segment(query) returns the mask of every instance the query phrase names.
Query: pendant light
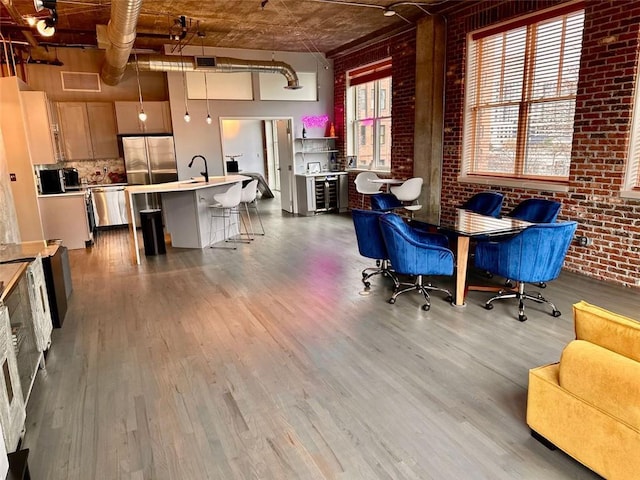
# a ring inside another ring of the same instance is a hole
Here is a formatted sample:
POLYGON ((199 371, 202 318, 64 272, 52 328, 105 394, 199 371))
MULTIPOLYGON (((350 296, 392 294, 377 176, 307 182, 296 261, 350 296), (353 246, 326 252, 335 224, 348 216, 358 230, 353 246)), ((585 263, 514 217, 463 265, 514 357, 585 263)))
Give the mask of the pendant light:
POLYGON ((144 123, 147 119, 147 115, 144 110, 141 90, 141 86, 139 76, 139 68, 138 63, 137 54, 134 50, 135 63, 136 67, 136 77, 139 95, 140 111, 138 115, 139 120, 144 123))
POLYGON ((186 123, 190 122, 191 118, 188 111, 187 86, 186 77, 186 73, 184 69, 184 64, 182 47, 181 49, 180 47, 181 66, 183 77, 183 86, 184 94, 185 110, 184 119, 186 123))
MULTIPOLYGON (((208 91, 207 74, 205 70, 204 74, 205 90, 205 95, 207 111, 206 123, 210 125, 212 124, 212 119, 210 115, 209 102, 208 95, 208 91)), ((202 56, 204 57, 205 54, 204 49, 204 33, 201 34, 202 50, 202 56)))

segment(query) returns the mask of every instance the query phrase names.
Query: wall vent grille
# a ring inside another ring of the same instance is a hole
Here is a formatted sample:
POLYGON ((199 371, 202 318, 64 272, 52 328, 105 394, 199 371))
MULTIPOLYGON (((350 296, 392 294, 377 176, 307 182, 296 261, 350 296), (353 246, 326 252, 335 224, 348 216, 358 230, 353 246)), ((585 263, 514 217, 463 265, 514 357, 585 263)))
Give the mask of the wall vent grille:
POLYGON ((64 71, 59 73, 61 73, 62 91, 93 92, 101 92, 101 85, 99 73, 85 72, 73 72, 64 71))

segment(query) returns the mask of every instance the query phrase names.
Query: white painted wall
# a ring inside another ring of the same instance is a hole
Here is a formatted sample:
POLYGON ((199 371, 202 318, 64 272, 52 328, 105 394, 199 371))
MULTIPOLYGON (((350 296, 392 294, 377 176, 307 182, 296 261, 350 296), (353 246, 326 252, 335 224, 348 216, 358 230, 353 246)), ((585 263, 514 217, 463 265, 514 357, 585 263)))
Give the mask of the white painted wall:
POLYGON ((263 139, 263 121, 256 119, 222 119, 222 149, 225 162, 231 160, 225 155, 243 155, 237 159, 240 171, 251 172, 259 173, 266 177, 264 164, 263 139))
MULTIPOLYGON (((221 140, 220 117, 251 118, 293 118, 294 137, 299 137, 302 129, 301 117, 309 115, 328 115, 333 122, 333 67, 332 62, 317 54, 214 48, 205 48, 204 54, 210 56, 221 56, 244 59, 267 61, 274 60, 286 62, 297 72, 318 72, 318 101, 260 101, 258 77, 257 73, 253 74, 254 101, 210 100, 209 105, 213 121, 210 125, 206 124, 207 107, 205 100, 188 100, 188 107, 192 122, 186 123, 183 118, 185 112, 183 78, 181 72, 169 72, 167 76, 179 179, 187 179, 199 173, 187 166, 192 156, 200 154, 206 157, 210 175, 222 175, 224 170, 224 160, 221 140)), ((184 49, 183 55, 203 55, 201 47, 191 46, 184 49)), ((308 136, 324 136, 324 128, 316 132, 307 129, 308 136)), ((172 54, 168 48, 165 53, 172 54)))

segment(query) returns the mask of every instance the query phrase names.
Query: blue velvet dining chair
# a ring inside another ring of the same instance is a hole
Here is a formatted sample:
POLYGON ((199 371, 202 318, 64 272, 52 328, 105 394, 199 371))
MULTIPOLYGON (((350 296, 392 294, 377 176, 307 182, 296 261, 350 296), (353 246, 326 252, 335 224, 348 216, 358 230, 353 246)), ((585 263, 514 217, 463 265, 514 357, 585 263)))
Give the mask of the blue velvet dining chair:
POLYGON ((371 209, 377 211, 388 212, 403 207, 402 203, 394 194, 390 193, 376 193, 370 197, 371 209))
POLYGON ((558 317, 561 313, 554 304, 540 295, 532 295, 524 291, 524 283, 545 283, 555 279, 559 276, 564 260, 577 227, 577 222, 568 222, 535 224, 512 237, 499 241, 478 242, 475 252, 475 266, 481 269, 517 282, 517 289, 504 289, 485 303, 485 309, 493 309, 493 301, 503 299, 514 298, 519 301, 518 320, 523 321, 527 320, 524 310, 524 300, 529 300, 550 305, 552 309, 552 316, 558 317))
POLYGON ((552 200, 532 198, 524 200, 517 205, 514 209, 507 214, 507 216, 534 223, 552 223, 556 221, 561 208, 561 203, 552 200))
POLYGON ((414 282, 402 289, 398 285, 388 302, 394 304, 398 296, 404 293, 417 290, 422 293, 426 301, 421 308, 427 312, 431 305, 428 291, 440 291, 446 293, 448 302, 452 302, 451 292, 445 289, 437 287, 424 280, 424 276, 437 275, 452 276, 454 269, 454 257, 452 251, 448 249, 448 239, 444 235, 429 233, 411 227, 398 215, 394 213, 387 213, 379 217, 381 231, 387 250, 389 258, 396 274, 415 277, 414 282))
POLYGON ((371 267, 365 268, 362 272, 362 281, 367 291, 371 285, 369 279, 375 275, 381 275, 391 278, 396 288, 399 284, 397 278, 392 269, 388 256, 386 246, 382 237, 379 221, 384 212, 368 210, 353 209, 351 213, 354 225, 359 253, 364 257, 376 260, 376 267, 371 267))
POLYGON ((501 210, 504 197, 500 192, 486 191, 475 194, 471 197, 458 208, 460 208, 472 211, 481 214, 498 218, 501 210))

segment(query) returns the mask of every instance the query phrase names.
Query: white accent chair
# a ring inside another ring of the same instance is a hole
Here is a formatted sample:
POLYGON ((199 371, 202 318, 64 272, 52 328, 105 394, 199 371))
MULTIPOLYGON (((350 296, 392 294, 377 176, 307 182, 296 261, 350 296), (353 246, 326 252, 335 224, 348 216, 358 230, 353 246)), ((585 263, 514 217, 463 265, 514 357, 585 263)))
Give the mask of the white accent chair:
POLYGON ((411 218, 413 218, 414 212, 421 209, 423 206, 415 202, 420 196, 423 183, 423 179, 419 177, 414 177, 407 180, 399 186, 392 186, 389 191, 397 197, 403 204, 403 208, 409 212, 411 218))
POLYGON ((238 228, 238 232, 240 232, 239 217, 239 206, 242 195, 242 185, 240 181, 232 185, 226 192, 213 194, 214 203, 208 206, 211 210, 209 248, 216 248, 237 249, 237 243, 248 243, 248 241, 243 241, 229 235, 232 223, 232 217, 236 217, 236 224, 238 228), (214 225, 213 218, 223 218, 223 241, 233 243, 233 247, 228 247, 218 246, 213 243, 214 225))
POLYGON ((370 181, 373 180, 377 180, 380 178, 373 172, 364 171, 366 172, 360 172, 356 177, 354 181, 356 189, 356 191, 362 195, 361 204, 361 208, 364 208, 364 195, 371 195, 375 194, 379 192, 383 184, 370 181))
POLYGON ((245 187, 242 188, 241 203, 244 207, 249 225, 249 229, 247 229, 246 235, 252 240, 255 235, 265 235, 265 231, 257 205, 257 200, 258 180, 254 179, 248 183, 245 187), (255 211, 261 227, 261 232, 254 232, 251 216, 249 210, 250 205, 255 211))

